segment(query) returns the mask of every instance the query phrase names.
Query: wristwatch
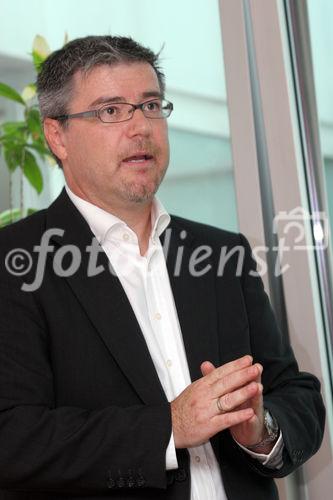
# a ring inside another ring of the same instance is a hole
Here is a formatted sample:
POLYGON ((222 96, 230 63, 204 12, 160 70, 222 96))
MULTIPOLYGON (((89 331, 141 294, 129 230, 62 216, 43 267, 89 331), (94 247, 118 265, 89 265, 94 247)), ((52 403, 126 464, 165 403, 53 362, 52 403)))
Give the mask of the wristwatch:
POLYGON ((268 436, 268 437, 257 443, 247 447, 252 450, 257 450, 261 448, 263 448, 268 444, 274 442, 277 438, 279 434, 279 426, 274 416, 270 413, 268 409, 264 408, 264 425, 266 429, 268 436))

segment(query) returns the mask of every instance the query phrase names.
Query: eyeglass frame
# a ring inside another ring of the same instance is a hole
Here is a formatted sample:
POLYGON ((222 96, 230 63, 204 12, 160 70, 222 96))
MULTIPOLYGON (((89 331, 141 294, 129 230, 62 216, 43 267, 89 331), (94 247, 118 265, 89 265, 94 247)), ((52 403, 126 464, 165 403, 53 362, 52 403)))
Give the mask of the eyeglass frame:
POLYGON ((168 118, 171 114, 173 110, 173 103, 165 99, 154 98, 156 99, 151 99, 138 104, 135 104, 121 101, 117 102, 107 103, 101 106, 100 108, 83 112, 53 116, 49 118, 60 121, 63 121, 74 118, 85 118, 96 117, 103 123, 121 123, 132 119, 136 110, 140 109, 146 118, 153 119, 161 119, 168 118), (128 105, 132 107, 132 112, 130 116, 124 120, 108 122, 101 119, 100 114, 101 110, 113 105, 117 105, 118 104, 124 104, 128 105), (143 108, 145 104, 156 101, 167 102, 169 114, 166 116, 153 117, 151 116, 146 116, 143 108))

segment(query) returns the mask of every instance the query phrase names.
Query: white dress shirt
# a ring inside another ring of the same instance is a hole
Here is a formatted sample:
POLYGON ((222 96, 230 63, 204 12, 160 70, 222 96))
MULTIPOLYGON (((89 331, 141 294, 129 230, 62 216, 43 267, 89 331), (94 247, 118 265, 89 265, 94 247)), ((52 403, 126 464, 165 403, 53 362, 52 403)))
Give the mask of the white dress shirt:
MULTIPOLYGON (((151 216, 152 229, 146 254, 141 256, 137 236, 124 221, 77 196, 66 186, 67 193, 74 204, 88 223, 92 231, 107 255, 111 265, 122 285, 132 307, 144 337, 162 386, 169 402, 175 399, 191 382, 180 326, 168 275, 164 253, 159 237, 169 224, 170 217, 156 197, 154 201, 151 216)), ((188 449, 190 456, 191 490, 191 500, 227 500, 218 463, 209 441, 206 444, 188 449)), ((268 466, 275 467, 280 464, 281 458, 282 436, 269 456, 256 454, 244 448, 247 452, 268 466)), ((173 435, 172 433, 166 453, 166 470, 178 468, 173 435)))

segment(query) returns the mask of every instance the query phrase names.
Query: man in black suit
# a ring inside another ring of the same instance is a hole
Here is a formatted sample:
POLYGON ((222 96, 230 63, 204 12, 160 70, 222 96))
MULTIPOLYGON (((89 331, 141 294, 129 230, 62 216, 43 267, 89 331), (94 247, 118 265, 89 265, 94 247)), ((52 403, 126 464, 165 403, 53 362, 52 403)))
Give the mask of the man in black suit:
POLYGON ((65 175, 66 188, 50 207, 0 232, 0 500, 87 498, 205 500, 266 500, 278 498, 273 478, 287 475, 317 451, 323 435, 324 410, 316 377, 299 371, 288 340, 280 334, 245 237, 168 215, 155 196, 170 161, 166 119, 172 111, 172 104, 164 99, 164 79, 155 54, 128 38, 104 36, 74 40, 45 60, 37 82, 46 139, 65 175))

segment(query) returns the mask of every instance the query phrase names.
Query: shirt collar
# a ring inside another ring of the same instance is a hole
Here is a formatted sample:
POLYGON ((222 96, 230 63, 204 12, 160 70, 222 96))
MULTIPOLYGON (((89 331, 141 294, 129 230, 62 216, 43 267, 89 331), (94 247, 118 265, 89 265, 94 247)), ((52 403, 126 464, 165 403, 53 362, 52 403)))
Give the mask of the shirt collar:
MULTIPOLYGON (((67 194, 73 203, 87 222, 91 230, 99 242, 103 244, 106 236, 111 230, 117 226, 123 226, 129 229, 126 223, 116 216, 85 200, 73 193, 66 183, 65 187, 67 194)), ((152 229, 150 238, 155 241, 160 236, 170 223, 170 216, 162 204, 157 197, 154 196, 151 213, 151 223, 152 229)))

